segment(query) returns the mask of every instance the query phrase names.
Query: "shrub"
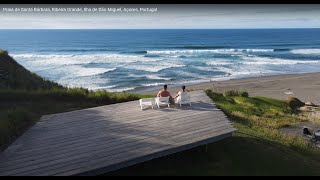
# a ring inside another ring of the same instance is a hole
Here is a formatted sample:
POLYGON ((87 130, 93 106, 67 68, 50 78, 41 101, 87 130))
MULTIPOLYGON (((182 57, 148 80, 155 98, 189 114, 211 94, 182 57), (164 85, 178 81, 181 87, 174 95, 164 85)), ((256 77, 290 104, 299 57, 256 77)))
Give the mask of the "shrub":
POLYGON ((289 97, 287 101, 289 107, 294 111, 301 107, 305 105, 305 103, 304 103, 297 98, 295 97, 289 97))
POLYGON ((249 97, 249 93, 244 91, 241 91, 240 94, 241 97, 249 97))
POLYGON ((0 55, 3 54, 8 55, 8 51, 7 51, 0 49, 0 55))
POLYGON ((232 90, 228 90, 223 93, 223 94, 225 97, 232 96, 247 97, 249 97, 249 93, 244 91, 232 90))

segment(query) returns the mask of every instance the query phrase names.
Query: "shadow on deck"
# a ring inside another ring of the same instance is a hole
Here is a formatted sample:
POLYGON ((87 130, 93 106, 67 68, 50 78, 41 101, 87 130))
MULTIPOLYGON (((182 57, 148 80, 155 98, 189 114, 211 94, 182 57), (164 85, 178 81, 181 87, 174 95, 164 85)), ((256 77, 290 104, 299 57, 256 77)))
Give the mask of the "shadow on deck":
POLYGON ((0 176, 49 176, 56 175, 60 176, 69 175, 98 175, 132 165, 192 148, 224 139, 231 136, 235 130, 230 123, 222 111, 216 108, 207 95, 202 91, 190 92, 192 99, 192 107, 185 105, 181 107, 141 110, 138 101, 117 104, 64 113, 45 116, 34 126, 8 148, 5 152, 0 155, 0 176))

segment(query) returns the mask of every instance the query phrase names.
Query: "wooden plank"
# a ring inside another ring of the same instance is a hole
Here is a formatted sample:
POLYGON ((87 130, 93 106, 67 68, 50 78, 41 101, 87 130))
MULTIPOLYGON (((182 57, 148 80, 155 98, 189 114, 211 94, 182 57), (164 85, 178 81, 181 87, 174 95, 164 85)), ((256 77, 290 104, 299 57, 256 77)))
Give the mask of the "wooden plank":
MULTIPOLYGON (((192 123, 190 126, 190 123, 180 123, 185 125, 181 127, 184 128, 184 132, 185 131, 188 129, 186 128, 191 126, 191 128, 193 128, 192 125, 197 123, 192 123)), ((179 128, 175 128, 177 129, 172 129, 169 131, 159 131, 159 134, 167 134, 172 131, 177 131, 178 133, 179 128)), ((139 134, 135 134, 134 132, 130 132, 130 130, 127 132, 130 133, 131 137, 133 135, 141 135, 139 134)), ((160 127, 161 129, 165 130, 168 129, 164 127, 160 127)), ((146 131, 153 132, 151 129, 146 129, 146 131)), ((212 121, 210 120, 205 121, 208 123, 212 121)), ((143 135, 149 135, 145 133, 142 133, 144 134, 140 134, 143 135)), ((199 126, 201 125, 199 121, 198 124, 199 122, 199 126)), ((153 130, 155 130, 155 131, 159 128, 153 130)))
MULTIPOLYGON (((123 114, 116 117, 112 117, 115 115, 109 115, 109 117, 93 117, 85 119, 84 123, 85 122, 90 122, 90 120, 98 120, 96 119, 105 120, 117 120, 117 122, 122 121, 126 121, 122 118, 126 118, 131 117, 133 119, 138 119, 162 114, 162 112, 157 112, 149 113, 137 112, 140 114, 135 115, 131 115, 123 114)), ((183 114, 188 114, 193 112, 193 113, 195 112, 194 109, 192 111, 184 110, 179 111, 178 111, 173 114, 180 114, 181 112, 182 111, 185 113, 183 114)), ((74 120, 75 122, 65 123, 61 123, 60 125, 65 125, 63 126, 68 127, 68 125, 76 125, 80 123, 74 123, 77 121, 75 120, 74 120)), ((47 125, 43 127, 53 127, 58 125, 59 124, 53 124, 51 125, 47 125)), ((202 113, 204 113, 203 111, 202 113)))
MULTIPOLYGON (((149 118, 154 116, 169 117, 167 114, 163 114, 162 112, 158 112, 155 114, 143 114, 136 116, 127 115, 115 117, 113 119, 111 116, 108 118, 87 118, 85 123, 78 124, 81 125, 79 126, 91 124, 91 122, 107 122, 111 124, 113 123, 126 122, 124 123, 139 121, 146 119, 144 118, 149 118), (128 120, 128 119, 132 119, 133 120, 128 120)), ((198 112, 193 110, 193 111, 188 112, 186 111, 181 111, 171 114, 175 116, 173 117, 186 116, 198 114, 203 114, 208 112, 200 111, 198 112)), ((69 128, 68 124, 61 124, 63 129, 69 128)), ((53 125, 49 126, 45 126, 45 128, 50 127, 54 127, 58 128, 61 127, 56 125, 53 125)), ((75 126, 79 123, 73 123, 69 125, 71 125, 75 126)))
MULTIPOLYGON (((142 151, 142 149, 135 149, 133 150, 127 149, 127 151, 125 151, 125 154, 121 153, 115 154, 111 156, 110 157, 108 153, 102 153, 98 155, 97 159, 90 161, 94 164, 90 164, 90 162, 83 162, 84 165, 86 165, 85 168, 90 168, 94 167, 94 170, 96 167, 94 166, 97 166, 97 163, 101 162, 104 164, 101 166, 105 166, 109 164, 115 164, 114 160, 115 161, 121 161, 128 158, 129 157, 133 157, 126 154, 134 152, 139 153, 137 156, 141 156, 142 154, 143 153, 148 154, 152 152, 153 151, 159 151, 167 149, 172 146, 168 145, 158 145, 160 146, 158 147, 151 147, 153 146, 144 147, 142 151), (104 157, 108 157, 108 159, 103 159, 104 157), (159 148, 160 147, 164 148, 163 149, 159 148), (104 156, 107 154, 109 156, 104 156)), ((73 169, 74 172, 79 166, 78 164, 79 162, 73 166, 68 166, 63 168, 59 168, 56 170, 60 171, 66 171, 70 169, 73 169)), ((51 173, 57 172, 54 169, 53 171, 52 166, 47 169, 51 173)), ((30 172, 29 176, 30 175, 33 175, 34 172, 30 172)), ((49 175, 45 173, 40 175, 49 175)), ((82 168, 80 171, 84 171, 82 168)), ((62 175, 67 175, 65 174, 59 174, 62 175)), ((223 133, 219 132, 221 133, 219 134, 225 134, 223 133)), ((104 173, 107 172, 106 170, 104 173)), ((79 170, 80 169, 76 170, 79 171, 79 170)))
MULTIPOLYGON (((168 124, 165 126, 158 122, 148 123, 149 124, 136 125, 132 125, 132 127, 130 127, 130 125, 120 127, 110 128, 109 127, 108 132, 112 132, 117 131, 124 129, 129 131, 146 130, 150 130, 144 128, 149 128, 155 126, 160 126, 169 128, 170 126, 167 125, 172 125, 176 125, 176 123, 167 121, 168 124)), ((45 141, 37 141, 33 142, 36 143, 40 146, 43 142, 45 144, 43 145, 49 145, 56 142, 59 143, 61 142, 59 138, 54 138, 55 142, 51 142, 50 140, 52 139, 49 139, 45 141)), ((84 135, 84 132, 79 132, 79 136, 76 134, 72 134, 72 137, 67 139, 63 139, 63 135, 61 138, 62 141, 72 140, 73 139, 77 139, 77 137, 82 136, 83 133, 84 135)), ((100 128, 98 129, 91 129, 94 131, 99 130, 100 128)), ((92 133, 92 135, 95 135, 97 133, 92 133)), ((218 119, 222 119, 220 118, 215 118, 218 119)), ((165 123, 167 122, 162 122, 165 123)), ((202 117, 201 118, 202 120, 202 117)))
MULTIPOLYGON (((16 169, 12 170, 8 170, 2 175, 7 176, 23 173, 26 172, 30 173, 33 170, 41 169, 47 171, 48 168, 51 169, 54 167, 64 165, 63 163, 69 162, 73 164, 76 160, 80 160, 86 162, 89 160, 84 158, 86 158, 94 156, 98 156, 102 154, 113 156, 114 154, 125 153, 129 151, 131 149, 144 149, 148 147, 148 146, 145 145, 146 141, 132 141, 130 145, 130 146, 126 144, 122 144, 114 148, 120 149, 116 151, 110 151, 106 152, 105 149, 101 149, 95 150, 89 154, 82 154, 78 156, 72 156, 67 158, 61 159, 59 159, 47 162, 44 164, 40 164, 36 165, 26 166, 23 168, 16 169)), ((149 147, 153 145, 154 144, 150 144, 155 141, 150 141, 149 147)))
MULTIPOLYGON (((131 115, 132 115, 132 112, 134 112, 138 114, 139 115, 157 113, 163 109, 160 110, 156 109, 154 110, 142 111, 138 108, 134 108, 130 113, 126 113, 125 111, 121 111, 121 112, 122 113, 118 114, 112 111, 109 113, 108 113, 104 111, 100 111, 98 112, 102 112, 106 114, 110 114, 108 116, 114 116, 118 117, 123 115, 127 116, 128 114, 131 115)), ((82 115, 80 116, 79 116, 74 117, 78 119, 81 118, 87 119, 87 116, 82 115)), ((67 116, 65 117, 61 116, 57 116, 54 118, 71 118, 74 116, 67 116)), ((184 109, 171 109, 169 110, 174 110, 178 112, 180 110, 186 110, 185 106, 184 109)), ((213 107, 209 107, 207 108, 211 108, 207 110, 209 111, 213 109, 210 109, 213 107)), ((103 116, 104 117, 108 118, 107 117, 107 116, 103 116)))
MULTIPOLYGON (((119 154, 119 156, 109 156, 106 158, 105 159, 102 155, 98 157, 99 159, 92 161, 91 160, 91 164, 89 163, 87 164, 87 168, 97 169, 100 167, 106 166, 118 163, 124 161, 128 160, 129 159, 128 156, 119 154), (112 160, 114 161, 111 161, 112 160)), ((200 143, 197 141, 187 141, 183 143, 182 143, 178 146, 176 146, 174 147, 179 149, 182 146, 189 144, 196 143, 200 143)), ((158 152, 163 154, 165 152, 160 152, 164 150, 165 149, 153 149, 151 146, 149 152, 144 152, 147 154, 152 154, 150 151, 152 150, 154 152, 158 152)), ((221 132, 216 132, 215 136, 221 135, 231 132, 229 131, 219 131, 221 132)), ((179 151, 181 150, 177 150, 177 152, 179 151)))
MULTIPOLYGON (((145 124, 150 122, 159 121, 159 119, 163 119, 161 120, 165 121, 169 119, 173 119, 169 116, 164 116, 160 115, 162 116, 154 116, 148 117, 144 119, 138 119, 128 120, 127 122, 121 123, 114 121, 115 122, 111 122, 100 120, 102 121, 96 121, 90 122, 87 124, 70 127, 63 128, 56 131, 51 131, 46 134, 46 136, 52 135, 57 136, 61 134, 65 134, 65 132, 69 132, 66 130, 81 129, 88 127, 86 128, 94 128, 94 127, 103 125, 104 126, 108 129, 105 130, 113 129, 116 127, 133 126, 137 124, 145 124), (95 122, 95 124, 92 123, 95 122)), ((175 116, 174 115, 175 119, 177 119, 189 117, 200 117, 206 115, 205 113, 200 113, 188 114, 180 113, 183 115, 175 116)), ((222 114, 217 114, 219 115, 214 114, 214 117, 226 117, 222 114)), ((131 118, 129 117, 128 117, 126 118, 131 118)))
MULTIPOLYGON (((100 159, 102 154, 110 155, 110 153, 106 152, 100 152, 102 153, 98 153, 100 157, 99 159, 100 159)), ((54 166, 51 164, 50 168, 52 169, 52 167, 57 167, 58 166, 59 168, 59 165, 57 164, 54 166)), ((85 161, 85 163, 88 163, 88 161, 85 161)), ((70 162, 73 163, 74 163, 74 161, 70 162)), ((93 161, 95 162, 99 161, 97 160, 98 161, 93 161)), ((53 161, 49 162, 52 163, 52 162, 53 161)), ((149 147, 151 146, 146 146, 149 147)), ((118 150, 117 152, 119 152, 118 150)), ((128 148, 127 149, 128 151, 128 148)))
MULTIPOLYGON (((38 171, 33 171, 27 172, 27 175, 31 176, 34 175, 45 176, 49 176, 61 173, 62 172, 69 171, 70 169, 75 170, 73 169, 78 169, 77 172, 79 172, 79 167, 81 168, 80 172, 84 170, 81 169, 87 169, 82 167, 87 163, 83 161, 80 161, 76 163, 77 164, 57 168, 52 167, 47 167, 46 169, 38 171), (80 163, 83 166, 79 166, 80 163)), ((135 149, 141 152, 145 152, 150 147, 145 147, 141 148, 137 147, 133 149, 135 149)), ((169 148, 172 146, 168 145, 158 145, 154 147, 157 148, 169 148)), ((115 154, 111 155, 115 157, 119 156, 120 155, 115 154)), ((126 153, 131 152, 133 151, 129 149, 130 150, 126 153)), ((130 157, 129 155, 128 157, 130 157)))
MULTIPOLYGON (((117 127, 121 128, 125 127, 128 126, 126 127, 130 126, 129 124, 127 125, 120 125, 117 127)), ((109 127, 111 128, 107 128, 107 130, 112 129, 114 129, 114 127, 109 127)), ((45 141, 48 139, 44 138, 40 138, 45 141)), ((132 126, 130 127, 135 127, 135 125, 130 125, 132 126)), ((146 125, 148 125, 147 123, 146 125)), ((81 132, 80 130, 79 132, 81 132)), ((62 135, 64 135, 63 133, 62 135)), ((38 141, 37 143, 39 143, 38 141)), ((199 117, 200 117, 200 116, 199 115, 199 117)), ((219 118, 220 118, 220 117, 219 116, 219 118)), ((150 122, 151 122, 151 121, 150 120, 150 122)))
MULTIPOLYGON (((203 145, 215 142, 232 136, 231 132, 227 134, 223 133, 220 133, 223 135, 218 135, 216 134, 214 138, 210 138, 203 141, 196 142, 177 147, 171 148, 167 148, 154 150, 155 152, 153 153, 149 151, 149 154, 145 156, 140 157, 133 159, 125 158, 127 159, 120 159, 123 161, 120 163, 115 163, 111 165, 106 164, 108 163, 95 164, 95 166, 87 166, 88 168, 87 170, 81 169, 75 169, 68 171, 66 170, 71 169, 73 168, 71 167, 65 167, 67 168, 60 171, 65 171, 67 172, 62 172, 54 175, 59 176, 67 176, 71 175, 88 176, 92 176, 104 174, 108 172, 117 170, 126 167, 147 161, 154 159, 172 154, 190 149, 203 145)), ((107 162, 109 161, 105 161, 103 162, 107 162)))
POLYGON ((235 129, 232 126, 227 118, 222 111, 218 109, 208 96, 202 91, 190 92, 193 106, 191 107, 187 106, 171 108, 141 111, 139 105, 138 101, 129 102, 52 115, 43 116, 40 121, 34 127, 30 129, 1 155, 0 160, 0 175, 56 175, 95 174, 99 172, 112 170, 145 161, 163 155, 181 151, 185 148, 195 147, 202 143, 229 137, 235 129))
POLYGON ((176 125, 175 123, 174 125, 176 125))
MULTIPOLYGON (((69 112, 71 113, 68 113, 69 118, 72 115, 77 115, 77 117, 81 117, 86 115, 88 112, 85 111, 81 112, 85 114, 81 114, 79 111, 75 111, 75 113, 69 112)), ((114 111, 116 110, 109 111, 113 113, 113 114, 117 114, 117 112, 120 112, 121 114, 126 112, 126 109, 128 108, 119 108, 119 111, 114 111)), ((107 110, 107 108, 101 108, 102 113, 103 112, 106 112, 107 110), (104 110, 106 111, 103 111, 104 110)), ((91 110, 97 110, 93 108, 90 109, 89 109, 86 111, 91 110)), ((131 109, 137 109, 141 110, 138 108, 133 108, 131 107, 131 109)), ((136 101, 135 104, 138 104, 138 101, 136 101)), ((138 105, 135 107, 139 107, 138 105)), ((59 117, 63 117, 65 116, 61 116, 59 117)), ((209 101, 211 101, 210 98, 209 101)), ((66 114, 61 114, 64 115, 66 114)), ((131 106, 133 105, 129 105, 131 106)))
MULTIPOLYGON (((159 121, 157 122, 155 122, 148 124, 135 125, 127 126, 128 127, 130 127, 130 130, 134 128, 140 128, 150 125, 156 124, 160 124, 163 122, 159 121)), ((178 124, 171 124, 177 122, 176 120, 169 120, 171 119, 167 120, 162 123, 169 126, 163 126, 165 127, 169 127, 172 125, 170 124, 175 125, 180 125, 178 124)), ((110 128, 109 130, 108 128, 108 132, 113 132, 115 130, 119 130, 117 129, 110 128)), ((36 141, 34 142, 38 144, 36 145, 40 145, 41 142, 40 141, 36 141)), ((185 116, 182 120, 186 121, 185 116)), ((49 142, 48 146, 49 145, 54 142, 49 142)), ((203 119, 203 116, 198 117, 202 119, 203 119)), ((217 119, 221 119, 218 117, 214 118, 217 119)), ((122 128, 122 129, 125 128, 123 125, 122 128)), ((45 141, 48 141, 48 139, 45 139, 45 141)), ((53 140, 57 141, 59 140, 55 139, 53 140)), ((93 134, 96 134, 94 131, 93 134)), ((26 148, 23 149, 26 150, 26 148)), ((77 138, 76 136, 75 138, 77 138)))
MULTIPOLYGON (((79 143, 75 145, 77 146, 70 146, 70 148, 64 146, 60 148, 59 147, 59 151, 48 152, 44 150, 40 150, 38 151, 45 153, 40 155, 43 155, 41 156, 37 156, 36 154, 37 150, 32 150, 28 152, 24 152, 23 157, 19 156, 19 155, 15 157, 21 161, 18 161, 16 161, 12 162, 12 158, 10 164, 5 164, 3 165, 7 168, 11 163, 17 163, 23 161, 29 160, 33 160, 32 162, 34 163, 42 159, 40 158, 50 156, 49 160, 51 160, 55 158, 54 154, 55 155, 57 155, 62 156, 64 151, 69 152, 68 154, 65 154, 65 156, 69 156, 74 154, 73 150, 74 151, 77 150, 79 151, 78 147, 86 146, 85 147, 84 149, 88 149, 89 150, 91 144, 95 146, 96 145, 96 141, 91 141, 93 142, 89 142, 79 143), (27 159, 21 159, 19 158, 23 158, 24 157, 29 158, 27 159), (33 154, 32 158, 29 156, 33 154)), ((165 134, 165 136, 162 135, 161 137, 162 139, 166 136, 169 135, 168 137, 175 135, 181 132, 185 132, 194 129, 194 124, 197 124, 193 122, 192 124, 188 123, 182 123, 181 122, 182 126, 179 126, 179 128, 167 130, 168 131, 163 131, 163 134, 165 134)), ((207 127, 208 122, 210 122, 214 121, 215 123, 213 127, 220 125, 221 123, 225 124, 229 122, 221 121, 220 121, 216 119, 214 120, 210 120, 202 121, 204 127, 208 128, 207 127)), ((103 138, 99 138, 100 141, 100 139, 107 145, 104 147, 108 147, 109 147, 110 143, 115 140, 110 138, 106 140, 110 140, 112 141, 107 141, 103 138)), ((201 124, 195 127, 197 127, 197 129, 200 129, 201 124)), ((117 140, 117 143, 122 143, 121 141, 117 140)), ((133 136, 128 136, 128 138, 133 138, 133 136)), ((101 146, 100 144, 97 146, 103 147, 105 146, 101 146)), ((50 150, 53 148, 49 148, 46 150, 50 150)), ((1 170, 1 165, 0 168, 1 170)))

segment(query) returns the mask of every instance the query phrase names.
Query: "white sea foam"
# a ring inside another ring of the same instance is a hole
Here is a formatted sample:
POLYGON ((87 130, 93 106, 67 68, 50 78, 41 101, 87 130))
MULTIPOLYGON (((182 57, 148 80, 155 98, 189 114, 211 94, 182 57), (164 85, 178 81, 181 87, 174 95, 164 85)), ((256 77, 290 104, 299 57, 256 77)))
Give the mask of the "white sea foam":
POLYGON ((105 68, 86 68, 78 66, 76 69, 75 67, 75 71, 71 72, 76 76, 93 76, 102 74, 116 70, 116 68, 107 69, 105 68))
POLYGON ((104 84, 109 82, 110 81, 106 78, 102 78, 98 76, 87 76, 77 77, 67 76, 69 77, 64 77, 57 80, 58 83, 67 87, 82 87, 87 88, 90 90, 92 90, 100 88, 104 84))
POLYGON ((239 49, 240 51, 251 52, 272 52, 275 50, 273 49, 239 49))
MULTIPOLYGON (((129 77, 146 78, 154 82, 142 82, 144 86, 155 86, 162 85, 161 80, 169 81, 173 79, 166 77, 162 77, 157 73, 162 70, 172 68, 177 68, 176 71, 180 77, 187 77, 187 79, 200 81, 221 78, 230 78, 245 77, 265 74, 280 73, 275 71, 268 70, 267 65, 277 65, 281 68, 287 65, 294 65, 305 64, 311 66, 316 65, 320 65, 320 60, 296 60, 265 57, 260 57, 253 54, 248 54, 245 52, 270 52, 274 50, 270 49, 215 49, 207 50, 200 49, 196 50, 180 50, 158 51, 148 51, 148 53, 155 53, 164 54, 171 58, 172 62, 159 57, 144 57, 143 55, 111 54, 74 55, 44 55, 28 54, 12 55, 16 60, 30 70, 35 72, 48 79, 53 80, 63 85, 70 87, 84 87, 93 90, 98 90, 105 89, 114 92, 118 92, 134 90, 135 83, 127 87, 119 87, 115 84, 108 84, 108 77, 103 77, 98 75, 114 71, 123 67, 128 69, 146 71, 140 75, 129 75, 129 77), (203 53, 226 53, 240 57, 235 59, 213 58, 208 59, 205 62, 207 66, 196 66, 191 62, 171 57, 180 57, 180 55, 194 56, 190 53, 203 53), (192 67, 196 67, 199 71, 190 72, 190 70, 178 69, 186 66, 186 63, 192 67), (216 77, 216 73, 217 69, 228 74, 221 77, 216 77), (90 64, 90 66, 95 66, 96 63, 103 65, 96 67, 85 67, 82 65, 90 64), (209 71, 205 75, 199 74, 200 71, 209 71)), ((305 50, 293 50, 293 53, 308 54, 312 52, 313 54, 320 53, 320 49, 305 50)), ((187 80, 182 78, 182 81, 187 80)), ((178 83, 176 81, 172 83, 178 83)))
POLYGON ((13 57, 19 61, 20 60, 27 61, 27 63, 30 63, 34 65, 35 66, 39 66, 58 65, 68 65, 83 64, 87 64, 92 62, 94 60, 91 58, 89 58, 85 55, 76 56, 74 55, 45 55, 27 54, 21 54, 17 55, 13 55, 13 57))
POLYGON ((219 66, 230 65, 235 64, 229 61, 231 60, 213 60, 206 62, 207 65, 214 66, 219 66))
POLYGON ((144 71, 153 72, 158 72, 162 70, 176 67, 183 67, 186 65, 179 64, 163 63, 161 64, 154 64, 156 65, 149 64, 133 65, 128 66, 127 68, 130 69, 140 70, 144 71))
POLYGON ((72 66, 58 67, 54 68, 49 71, 39 71, 42 73, 47 74, 51 76, 55 76, 66 77, 71 77, 69 78, 78 77, 95 76, 116 70, 116 68, 93 68, 83 67, 80 65, 70 65, 72 66))
POLYGON ((201 66, 193 66, 191 67, 198 69, 196 70, 205 71, 211 72, 209 71, 214 71, 214 68, 211 66, 207 67, 201 66))
POLYGON ((229 53, 254 52, 272 52, 275 50, 273 49, 206 49, 198 50, 200 49, 195 49, 193 50, 169 50, 151 51, 147 51, 148 54, 185 54, 202 53, 229 53))
POLYGON ((186 54, 201 53, 217 53, 220 51, 216 50, 162 50, 158 51, 147 51, 148 54, 186 54))
POLYGON ((152 86, 156 86, 163 85, 166 83, 153 83, 149 84, 142 84, 142 86, 148 87, 152 86))
POLYGON ((253 65, 288 65, 305 64, 316 64, 320 63, 320 60, 296 60, 286 59, 274 58, 264 57, 260 57, 254 56, 256 57, 242 57, 242 60, 246 60, 242 62, 242 64, 253 65))
POLYGON ((119 88, 118 89, 116 85, 111 85, 109 86, 93 86, 89 87, 89 89, 94 91, 105 90, 111 92, 122 92, 132 90, 136 89, 135 88, 135 87, 119 88))
POLYGON ((125 88, 120 88, 114 89, 110 89, 107 91, 114 92, 121 92, 133 90, 136 88, 134 87, 129 87, 125 88))
POLYGON ((157 75, 151 74, 143 75, 129 74, 128 77, 139 78, 147 78, 153 80, 170 80, 173 78, 161 77, 157 75))
POLYGON ((15 59, 23 61, 28 61, 25 63, 30 63, 35 66, 61 65, 77 65, 81 64, 98 63, 122 63, 143 62, 154 62, 160 60, 156 58, 154 58, 144 57, 140 55, 132 55, 110 54, 102 54, 80 55, 48 55, 28 54, 15 54, 17 55, 12 55, 15 59))
POLYGON ((171 78, 162 77, 155 75, 147 75, 145 76, 149 79, 160 80, 171 80, 171 78))
POLYGON ((268 74, 274 73, 273 72, 273 71, 265 69, 260 67, 244 66, 239 66, 237 67, 231 67, 233 68, 225 67, 218 67, 216 68, 220 71, 228 74, 228 76, 233 77, 243 77, 255 75, 268 74))
POLYGON ((99 90, 109 90, 116 87, 116 85, 112 85, 110 86, 103 86, 92 88, 90 89, 92 90, 96 90, 94 91, 99 90))
POLYGON ((128 77, 139 78, 144 77, 144 75, 139 75, 133 74, 129 74, 128 77))
POLYGON ((296 54, 311 54, 320 55, 320 49, 294 49, 296 50, 292 50, 289 52, 296 54))
POLYGON ((206 79, 209 77, 205 76, 195 73, 186 71, 178 70, 175 72, 181 76, 186 77, 190 77, 198 79, 206 79))

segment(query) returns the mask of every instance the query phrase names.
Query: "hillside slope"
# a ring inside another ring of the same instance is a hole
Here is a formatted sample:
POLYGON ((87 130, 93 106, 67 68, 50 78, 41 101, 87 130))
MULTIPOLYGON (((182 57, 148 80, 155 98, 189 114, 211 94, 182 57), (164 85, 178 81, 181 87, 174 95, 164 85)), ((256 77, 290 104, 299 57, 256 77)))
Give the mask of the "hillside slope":
POLYGON ((62 88, 63 87, 59 85, 50 81, 45 80, 37 75, 33 73, 32 73, 19 64, 11 57, 10 57, 6 51, 0 50, 0 88, 15 89, 31 90, 38 89, 62 88))

